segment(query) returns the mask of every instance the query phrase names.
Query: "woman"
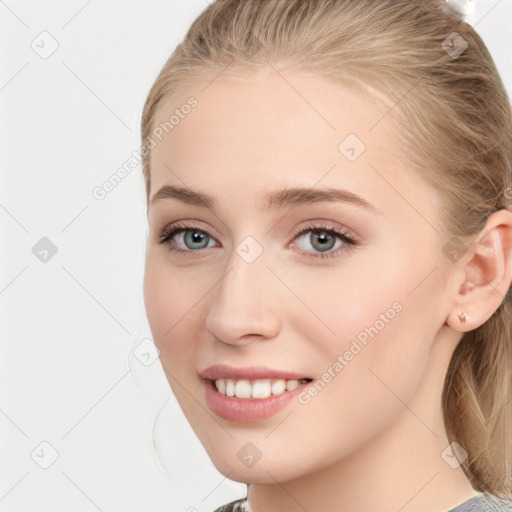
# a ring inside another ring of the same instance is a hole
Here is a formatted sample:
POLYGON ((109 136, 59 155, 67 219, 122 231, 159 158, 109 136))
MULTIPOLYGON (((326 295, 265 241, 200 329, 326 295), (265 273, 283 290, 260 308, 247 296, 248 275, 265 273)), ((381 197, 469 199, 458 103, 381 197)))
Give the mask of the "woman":
POLYGON ((218 470, 229 479, 248 484, 248 498, 222 507, 218 511, 368 511, 439 512, 511 507, 511 346, 512 216, 511 209, 512 129, 509 99, 489 53, 477 33, 438 0, 217 0, 203 11, 161 71, 146 100, 141 123, 149 225, 144 287, 146 313, 166 377, 190 424, 218 470))

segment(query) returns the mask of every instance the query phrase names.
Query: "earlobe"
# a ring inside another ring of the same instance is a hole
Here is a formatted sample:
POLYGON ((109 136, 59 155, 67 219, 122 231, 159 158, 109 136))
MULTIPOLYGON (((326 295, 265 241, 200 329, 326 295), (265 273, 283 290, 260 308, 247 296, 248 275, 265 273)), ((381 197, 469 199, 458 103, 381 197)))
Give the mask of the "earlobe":
POLYGON ((485 227, 475 240, 468 253, 458 264, 457 272, 463 280, 459 285, 452 310, 448 316, 446 322, 450 327, 460 332, 466 332, 476 329, 488 320, 506 298, 512 279, 512 212, 508 210, 499 210, 488 217, 485 227))
POLYGON ((450 313, 446 320, 446 324, 453 329, 460 332, 467 332, 473 330, 479 326, 473 326, 472 318, 471 320, 465 310, 454 308, 450 313))

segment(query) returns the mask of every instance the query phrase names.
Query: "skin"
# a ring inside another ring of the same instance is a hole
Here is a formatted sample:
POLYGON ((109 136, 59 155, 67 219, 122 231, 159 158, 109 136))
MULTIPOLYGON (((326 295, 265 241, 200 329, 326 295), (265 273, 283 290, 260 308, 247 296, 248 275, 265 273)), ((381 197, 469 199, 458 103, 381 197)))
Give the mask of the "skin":
POLYGON ((449 443, 443 425, 440 398, 449 360, 463 332, 483 324, 498 307, 511 281, 512 214, 505 209, 490 216, 480 236, 459 261, 450 265, 441 249, 446 241, 439 228, 439 194, 412 169, 402 153, 392 119, 351 88, 295 72, 282 77, 271 68, 251 78, 219 77, 212 82, 198 82, 167 100, 158 111, 153 126, 164 121, 193 94, 200 104, 151 151, 151 197, 164 185, 181 185, 213 195, 219 203, 211 209, 171 199, 158 200, 148 208, 149 234, 143 292, 147 316, 167 379, 187 418, 217 469, 232 480, 249 483, 249 503, 253 512, 292 511, 446 511, 476 494, 461 469, 452 469, 440 455, 449 443), (226 421, 209 410, 197 372, 213 364, 265 366, 320 378, 366 326, 372 325, 397 301, 403 308, 306 406, 294 401, 272 418, 250 423, 226 421), (345 188, 374 204, 381 213, 338 202, 311 203, 281 210, 262 209, 262 193, 288 187, 345 188), (331 259, 314 258, 321 252, 307 234, 295 239, 293 235, 312 223, 322 226, 327 221, 330 227, 346 228, 361 245, 349 247, 331 259), (211 237, 200 255, 178 235, 174 240, 180 249, 196 252, 192 257, 174 252, 157 241, 162 229, 178 219, 188 220, 211 237), (367 149, 352 163, 337 148, 350 132, 362 139, 367 149), (237 246, 250 234, 264 250, 250 265, 236 253, 237 246), (236 453, 250 441, 263 456, 251 469, 239 460, 236 453), (457 311, 465 311, 469 319, 462 325, 457 311))

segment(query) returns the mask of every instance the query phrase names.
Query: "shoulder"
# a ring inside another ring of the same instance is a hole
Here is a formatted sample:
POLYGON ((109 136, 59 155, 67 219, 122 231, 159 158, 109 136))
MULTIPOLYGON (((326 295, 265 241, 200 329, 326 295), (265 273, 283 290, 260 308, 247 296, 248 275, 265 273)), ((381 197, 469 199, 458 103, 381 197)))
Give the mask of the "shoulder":
POLYGON ((512 501, 496 497, 496 496, 486 493, 481 493, 481 494, 467 501, 453 509, 451 512, 512 512, 512 501))
POLYGON ((246 498, 237 500, 217 508, 214 512, 250 512, 249 506, 246 498))

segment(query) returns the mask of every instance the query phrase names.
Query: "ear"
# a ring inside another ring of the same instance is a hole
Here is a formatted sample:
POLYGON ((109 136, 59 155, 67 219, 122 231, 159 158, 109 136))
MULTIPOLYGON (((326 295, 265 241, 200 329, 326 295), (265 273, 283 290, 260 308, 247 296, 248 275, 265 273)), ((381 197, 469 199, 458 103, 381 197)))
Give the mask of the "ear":
POLYGON ((508 209, 502 209, 491 214, 487 219, 485 227, 472 244, 467 252, 457 263, 454 272, 456 279, 456 294, 454 298, 453 307, 446 320, 447 325, 460 332, 466 332, 476 329, 488 320, 498 308, 505 298, 512 281, 512 212, 508 209), (465 322, 458 313, 464 313, 466 317, 465 322))

